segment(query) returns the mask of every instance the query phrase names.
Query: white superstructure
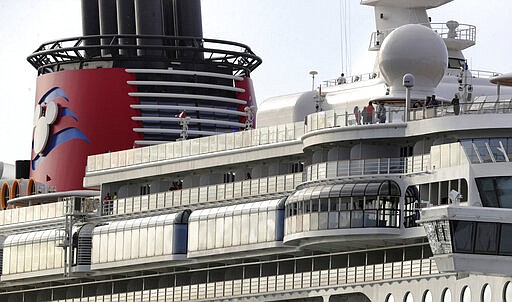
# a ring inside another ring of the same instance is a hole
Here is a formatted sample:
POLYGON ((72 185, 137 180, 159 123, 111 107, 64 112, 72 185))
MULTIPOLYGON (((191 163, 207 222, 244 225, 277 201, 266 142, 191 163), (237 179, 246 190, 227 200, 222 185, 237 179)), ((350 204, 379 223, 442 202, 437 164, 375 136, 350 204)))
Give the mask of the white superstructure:
POLYGON ((351 301, 355 302, 436 301, 499 301, 512 302, 512 128, 511 74, 469 72, 461 51, 475 43, 474 27, 451 21, 442 26, 430 24, 426 10, 452 1, 362 0, 362 4, 375 6, 377 30, 372 37, 371 51, 378 51, 375 69, 368 74, 327 81, 317 90, 269 99, 260 106, 254 129, 89 156, 83 186, 102 193, 87 191, 44 194, 2 199, 9 207, 0 213, 0 248, 1 254, 0 301, 351 301), (414 82, 403 82, 406 74, 412 75, 414 82))

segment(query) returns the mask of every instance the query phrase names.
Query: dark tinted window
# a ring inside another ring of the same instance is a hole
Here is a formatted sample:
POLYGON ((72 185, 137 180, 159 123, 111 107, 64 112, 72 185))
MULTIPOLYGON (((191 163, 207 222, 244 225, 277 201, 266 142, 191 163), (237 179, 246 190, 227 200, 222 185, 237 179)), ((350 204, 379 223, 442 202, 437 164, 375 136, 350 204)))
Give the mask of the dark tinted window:
POLYGON ((473 243, 472 245, 473 237, 473 223, 464 221, 451 221, 452 226, 453 242, 454 252, 472 252, 473 248, 473 243))
POLYGON ((476 179, 477 184, 482 202, 484 207, 491 207, 512 208, 512 177, 500 177, 480 178, 476 179))
POLYGON ((476 253, 488 253, 495 254, 497 251, 497 223, 485 223, 479 222, 476 227, 476 231, 475 250, 476 253))
POLYGON ((512 256, 512 238, 511 233, 512 235, 512 224, 502 224, 501 227, 500 245, 499 254, 502 255, 507 255, 512 256))

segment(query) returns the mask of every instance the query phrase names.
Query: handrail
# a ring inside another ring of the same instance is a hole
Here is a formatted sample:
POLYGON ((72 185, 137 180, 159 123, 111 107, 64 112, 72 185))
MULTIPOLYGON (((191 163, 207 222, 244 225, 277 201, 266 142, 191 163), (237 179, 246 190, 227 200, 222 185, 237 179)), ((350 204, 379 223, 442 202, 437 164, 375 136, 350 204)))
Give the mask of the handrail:
MULTIPOLYGON (((497 101, 497 96, 485 96, 475 98, 473 102, 459 102, 458 110, 450 103, 443 103, 437 106, 424 107, 422 102, 415 102, 414 106, 418 105, 417 108, 411 108, 409 112, 409 121, 414 121, 449 116, 475 114, 503 114, 512 113, 512 98, 503 96, 497 101)), ((362 118, 357 119, 357 115, 351 112, 334 110, 329 110, 311 114, 306 117, 306 126, 305 133, 327 128, 357 126, 365 126, 362 118)), ((388 106, 384 123, 404 123, 404 118, 405 106, 401 105, 397 106, 388 106)), ((371 124, 380 124, 376 117, 376 111, 374 113, 371 124)))
POLYGON ((323 87, 332 87, 334 86, 358 82, 371 80, 380 77, 380 72, 373 72, 369 73, 359 74, 353 75, 349 75, 344 77, 344 82, 340 77, 323 81, 321 85, 323 87))
POLYGON ((161 161, 182 158, 189 156, 199 155, 223 151, 266 145, 276 143, 293 141, 299 139, 304 133, 304 126, 303 122, 298 122, 238 132, 221 134, 193 139, 150 146, 102 154, 88 156, 86 172, 95 172, 115 168, 126 167, 145 163, 161 161))
POLYGON ((0 226, 21 223, 34 221, 38 221, 60 217, 63 217, 65 213, 65 201, 58 201, 53 203, 48 203, 37 205, 8 209, 0 211, 0 226))
POLYGON ((363 159, 355 159, 325 162, 309 165, 305 167, 305 181, 314 181, 331 178, 368 175, 391 174, 401 174, 425 172, 430 170, 430 154, 423 154, 409 157, 387 158, 363 159))
MULTIPOLYGON (((451 32, 446 23, 421 23, 418 25, 423 25, 430 28, 438 34, 441 38, 446 39, 451 39, 469 41, 475 44, 476 40, 476 26, 467 24, 460 24, 456 27, 454 32, 451 32)), ((385 37, 397 28, 389 28, 387 29, 379 30, 375 32, 372 32, 370 40, 369 49, 379 49, 385 37)))
MULTIPOLYGON (((302 272, 275 272, 262 274, 262 269, 256 277, 244 276, 245 269, 241 266, 238 270, 243 277, 215 279, 205 278, 209 281, 192 282, 186 285, 171 285, 167 288, 128 291, 128 293, 109 293, 104 296, 114 300, 128 296, 138 301, 143 301, 154 299, 169 301, 212 300, 223 298, 235 299, 240 296, 289 293, 302 289, 320 289, 325 290, 331 287, 339 288, 339 286, 348 285, 368 284, 370 282, 384 282, 388 280, 405 280, 422 276, 436 276, 439 272, 435 260, 431 259, 418 259, 384 263, 361 265, 337 268, 333 266, 325 269, 315 268, 302 272)), ((189 270, 181 273, 176 273, 176 280, 182 274, 189 279, 189 270)), ((221 266, 216 270, 225 270, 226 268, 221 266)), ((210 269, 213 273, 216 269, 210 269)))
POLYGON ((249 47, 241 43, 221 40, 192 37, 185 37, 150 35, 94 35, 92 36, 76 37, 52 41, 43 44, 32 54, 27 58, 28 62, 36 68, 40 74, 46 73, 50 70, 55 72, 54 67, 69 63, 79 63, 99 61, 123 60, 127 61, 140 60, 153 60, 175 61, 177 57, 191 54, 191 57, 198 57, 205 61, 232 67, 236 73, 248 73, 258 67, 262 62, 261 58, 255 55, 249 47), (135 43, 140 40, 144 43, 135 43))
POLYGON ((119 199, 104 201, 102 207, 102 215, 117 215, 135 213, 145 211, 172 208, 197 206, 198 205, 227 200, 244 198, 254 196, 262 197, 260 195, 281 193, 293 191, 303 180, 303 173, 289 174, 227 183, 169 191, 119 199))

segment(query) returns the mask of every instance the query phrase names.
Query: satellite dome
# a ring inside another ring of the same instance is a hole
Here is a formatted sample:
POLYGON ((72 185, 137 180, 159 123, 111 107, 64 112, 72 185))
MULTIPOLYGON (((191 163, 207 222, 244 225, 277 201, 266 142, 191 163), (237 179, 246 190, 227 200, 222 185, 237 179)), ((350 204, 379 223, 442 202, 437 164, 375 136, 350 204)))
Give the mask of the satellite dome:
POLYGON ((402 84, 403 76, 408 73, 413 74, 415 78, 415 85, 412 89, 412 94, 414 98, 423 98, 427 95, 434 94, 434 89, 440 82, 447 68, 448 62, 448 54, 446 46, 441 37, 431 29, 425 26, 417 24, 409 24, 400 27, 391 32, 384 40, 380 51, 379 60, 379 67, 386 82, 390 87, 390 95, 398 97, 405 96, 405 89, 402 84))

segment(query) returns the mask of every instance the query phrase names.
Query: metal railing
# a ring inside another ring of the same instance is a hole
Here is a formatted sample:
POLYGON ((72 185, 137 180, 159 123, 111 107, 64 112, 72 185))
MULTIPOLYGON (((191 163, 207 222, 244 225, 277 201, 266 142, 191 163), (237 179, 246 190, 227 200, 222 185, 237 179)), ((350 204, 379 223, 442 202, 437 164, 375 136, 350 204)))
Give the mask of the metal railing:
POLYGON ((0 226, 5 225, 21 223, 27 222, 38 221, 60 217, 64 217, 66 201, 57 201, 52 203, 47 203, 39 205, 35 205, 4 210, 0 212, 0 226))
MULTIPOLYGON (((468 41, 474 43, 476 42, 476 26, 467 24, 459 24, 452 33, 445 23, 425 23, 423 24, 419 24, 430 28, 437 33, 440 37, 444 39, 449 38, 451 39, 468 41)), ((392 28, 379 31, 373 32, 370 39, 369 49, 376 49, 380 48, 385 37, 397 28, 392 28)))
POLYGON ((156 193, 152 194, 111 200, 103 202, 101 214, 106 215, 112 215, 135 213, 145 211, 177 207, 185 207, 240 198, 255 196, 259 197, 266 194, 276 194, 294 191, 297 186, 303 181, 303 173, 296 173, 256 179, 199 187, 156 193))
POLYGON ((320 212, 311 212, 285 217, 285 235, 314 231, 339 229, 362 228, 373 228, 377 227, 384 228, 400 228, 400 210, 393 208, 383 208, 381 209, 347 210, 320 212), (314 219, 315 224, 311 223, 314 219))
POLYGON ((87 172, 94 172, 114 168, 118 168, 153 162, 182 158, 184 157, 245 148, 260 146, 276 143, 293 141, 299 139, 304 133, 304 126, 303 122, 297 122, 239 132, 222 134, 193 139, 150 146, 96 155, 88 156, 87 165, 87 172))
MULTIPOLYGON (((449 116, 476 114, 503 114, 512 113, 512 99, 508 96, 501 96, 498 101, 496 96, 483 96, 475 98, 474 102, 463 102, 459 103, 458 110, 450 103, 443 103, 437 106, 424 107, 422 102, 417 101, 413 102, 413 106, 409 112, 409 121, 413 121, 427 119, 449 116)), ((363 119, 357 119, 355 114, 344 111, 330 110, 311 114, 306 117, 306 126, 305 133, 317 130, 329 128, 350 126, 365 125, 360 121, 363 119)), ((405 106, 388 106, 386 114, 385 124, 396 123, 404 123, 405 111, 405 106)), ((380 124, 374 115, 370 124, 380 124)))
POLYGON ((356 176, 380 174, 402 174, 424 172, 430 170, 430 154, 398 158, 385 158, 352 160, 332 161, 305 166, 305 181, 312 181, 340 177, 356 176))
POLYGON ((353 75, 349 75, 344 77, 344 82, 339 78, 331 79, 323 81, 321 86, 324 87, 331 87, 339 85, 358 82, 363 81, 365 81, 378 78, 380 76, 380 72, 372 72, 370 73, 359 74, 353 75))
POLYGON ((252 52, 248 46, 240 43, 222 40, 201 38, 149 35, 95 35, 91 36, 76 37, 48 42, 43 44, 26 59, 42 74, 57 71, 62 64, 79 64, 81 69, 86 62, 110 61, 115 60, 119 61, 132 62, 138 60, 151 61, 180 62, 187 58, 196 58, 204 62, 231 67, 235 74, 248 73, 261 64, 262 60, 252 52))
MULTIPOLYGON (((132 291, 125 293, 108 294, 92 297, 77 298, 72 301, 89 301, 94 298, 98 301, 176 301, 205 300, 219 298, 233 298, 252 295, 272 293, 281 293, 305 289, 324 289, 330 287, 348 285, 355 285, 378 281, 396 280, 426 276, 431 276, 440 274, 433 259, 419 259, 399 262, 383 263, 371 265, 308 271, 298 273, 280 274, 223 281, 214 281, 188 285, 170 287, 148 290, 132 291)), ((53 300, 59 302, 66 302, 70 300, 63 300, 53 300)))

